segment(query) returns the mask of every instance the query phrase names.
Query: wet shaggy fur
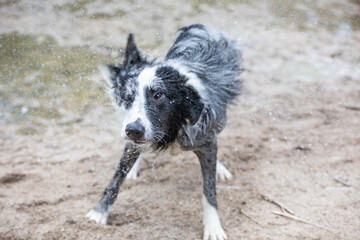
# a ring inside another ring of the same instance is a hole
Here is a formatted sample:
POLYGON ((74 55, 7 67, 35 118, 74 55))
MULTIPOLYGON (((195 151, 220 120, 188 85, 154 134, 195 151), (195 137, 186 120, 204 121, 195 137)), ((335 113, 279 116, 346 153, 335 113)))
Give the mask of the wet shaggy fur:
POLYGON ((141 55, 136 46, 132 34, 129 35, 123 63, 119 65, 108 65, 104 75, 111 83, 117 105, 125 110, 123 129, 124 137, 129 140, 126 145, 115 174, 105 191, 102 198, 88 214, 87 217, 100 223, 105 223, 112 205, 116 198, 121 184, 137 159, 141 159, 141 154, 151 149, 155 151, 163 150, 177 141, 182 149, 193 151, 200 161, 203 177, 203 181, 204 239, 226 240, 226 235, 221 226, 217 212, 216 189, 216 174, 221 174, 230 178, 231 174, 217 159, 217 136, 226 125, 226 108, 240 93, 240 83, 238 76, 241 71, 240 66, 241 54, 234 42, 230 40, 217 30, 197 24, 179 29, 177 38, 167 54, 164 61, 148 60, 141 55))
POLYGON ((137 92, 137 79, 142 69, 157 66, 156 77, 161 81, 157 81, 157 89, 153 87, 152 91, 162 89, 172 105, 170 109, 148 108, 149 118, 156 119, 159 113, 169 112, 163 120, 157 120, 162 125, 166 125, 167 129, 158 130, 166 133, 151 143, 154 150, 164 149, 176 140, 180 136, 186 135, 191 145, 201 132, 213 129, 218 133, 224 128, 226 121, 226 108, 240 93, 240 83, 238 76, 241 71, 239 63, 241 54, 234 42, 227 39, 221 33, 214 30, 208 31, 203 25, 193 25, 180 29, 174 44, 167 54, 164 62, 160 63, 153 60, 149 60, 141 56, 133 42, 133 35, 128 36, 130 45, 126 50, 124 64, 116 66, 110 65, 110 77, 118 105, 126 109, 130 108, 137 92), (192 77, 198 79, 203 89, 194 89, 197 87, 186 83, 192 77), (164 124, 164 120, 172 123, 171 125, 164 124))

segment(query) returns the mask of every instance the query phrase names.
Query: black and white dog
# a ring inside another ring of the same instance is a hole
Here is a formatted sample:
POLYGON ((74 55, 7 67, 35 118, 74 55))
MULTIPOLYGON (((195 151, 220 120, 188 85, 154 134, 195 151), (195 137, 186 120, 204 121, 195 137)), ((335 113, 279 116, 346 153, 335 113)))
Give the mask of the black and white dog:
POLYGON ((174 44, 167 54, 163 62, 146 60, 139 52, 134 42, 132 34, 129 35, 123 65, 107 65, 107 78, 112 84, 117 104, 125 109, 125 114, 122 132, 128 141, 113 178, 105 190, 102 198, 86 216, 99 223, 106 224, 111 207, 118 194, 119 188, 125 177, 136 178, 138 167, 142 153, 150 149, 156 151, 165 149, 176 141, 182 149, 193 151, 197 156, 201 165, 203 180, 203 214, 204 234, 203 239, 222 240, 227 238, 222 228, 217 211, 216 188, 216 177, 223 179, 229 179, 233 176, 217 159, 217 135, 224 129, 226 122, 226 108, 240 93, 240 83, 239 79, 241 54, 234 42, 229 40, 219 31, 197 24, 180 29, 174 44))

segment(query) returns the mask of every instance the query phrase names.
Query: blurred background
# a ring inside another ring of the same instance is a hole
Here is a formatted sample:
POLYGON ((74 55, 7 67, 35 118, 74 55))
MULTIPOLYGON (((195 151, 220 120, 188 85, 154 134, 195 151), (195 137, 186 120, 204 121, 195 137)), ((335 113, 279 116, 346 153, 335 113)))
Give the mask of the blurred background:
MULTIPOLYGON (((24 134, 39 134, 44 132, 53 124, 66 125, 82 121, 85 114, 93 107, 102 105, 102 91, 94 85, 93 81, 97 72, 97 65, 107 62, 119 62, 128 32, 134 33, 140 49, 150 56, 164 56, 174 39, 176 29, 194 23, 202 23, 216 27, 228 33, 243 45, 245 58, 248 50, 255 48, 259 51, 258 58, 264 58, 267 51, 277 57, 270 63, 261 62, 273 78, 285 71, 286 78, 303 78, 310 82, 320 77, 325 81, 334 74, 343 76, 354 71, 350 66, 338 62, 330 65, 320 56, 312 56, 299 60, 301 53, 310 50, 303 41, 312 41, 321 46, 329 43, 317 37, 329 35, 336 39, 353 36, 360 28, 360 16, 358 2, 318 1, 179 1, 172 3, 166 1, 101 1, 87 0, 65 1, 29 1, 3 0, 0 5, 1 21, 1 103, 2 112, 0 120, 2 124, 15 124, 15 133, 24 134), (285 51, 298 51, 285 62, 286 66, 279 70, 279 63, 272 63, 278 60, 276 47, 283 45, 285 51), (296 76, 288 76, 293 67, 298 67, 296 76)), ((333 52, 334 58, 342 53, 333 52)), ((257 64, 254 68, 262 67, 257 64)))
POLYGON ((219 139, 219 156, 232 171, 236 178, 218 189, 220 214, 229 239, 356 239, 360 234, 359 154, 360 150, 360 2, 356 0, 304 0, 174 1, 56 0, 52 1, 30 0, 0 0, 0 212, 0 239, 111 239, 115 237, 132 239, 180 239, 199 239, 202 231, 200 213, 201 179, 198 164, 192 153, 164 154, 156 160, 152 157, 146 158, 141 174, 136 182, 127 183, 107 226, 98 226, 85 220, 84 216, 97 200, 110 179, 124 143, 120 136, 121 114, 114 109, 97 67, 106 63, 121 63, 128 33, 133 33, 138 47, 145 55, 162 58, 173 43, 177 28, 196 23, 212 26, 226 33, 239 42, 243 52, 243 95, 236 106, 231 107, 228 126, 219 139), (270 195, 291 206, 299 216, 314 224, 305 224, 274 215, 275 206, 261 198, 262 194, 270 195))

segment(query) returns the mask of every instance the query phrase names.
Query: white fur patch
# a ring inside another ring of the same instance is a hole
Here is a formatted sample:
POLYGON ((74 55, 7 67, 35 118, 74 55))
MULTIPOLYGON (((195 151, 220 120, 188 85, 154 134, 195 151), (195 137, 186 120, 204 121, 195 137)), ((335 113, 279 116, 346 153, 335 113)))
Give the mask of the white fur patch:
POLYGON ((139 74, 138 79, 139 85, 139 89, 145 89, 146 87, 150 87, 155 79, 156 79, 156 75, 155 75, 157 67, 153 67, 149 68, 146 68, 139 74))
POLYGON ((112 77, 111 74, 110 70, 108 66, 100 65, 99 64, 98 68, 102 76, 101 81, 96 81, 102 85, 105 84, 106 88, 106 94, 109 100, 109 101, 116 111, 123 110, 123 108, 119 108, 119 106, 116 101, 116 99, 114 96, 113 84, 111 78, 112 77))
POLYGON ((224 37, 222 33, 214 28, 208 26, 204 28, 206 29, 206 30, 209 35, 210 36, 216 41, 220 41, 222 37, 223 38, 224 37))
POLYGON ((203 195, 202 201, 203 211, 203 217, 204 231, 203 240, 223 240, 227 239, 227 237, 221 225, 220 220, 218 216, 217 210, 211 205, 208 202, 205 196, 203 195))
POLYGON ((124 121, 122 131, 123 136, 125 136, 125 129, 128 124, 134 122, 138 119, 140 119, 142 123, 145 128, 145 139, 149 139, 152 135, 152 125, 150 121, 147 116, 145 106, 146 101, 145 90, 150 87, 152 83, 156 78, 155 74, 156 70, 156 66, 151 68, 146 68, 139 74, 138 79, 138 91, 134 101, 132 104, 131 108, 125 111, 124 121))
POLYGON ((98 68, 101 74, 103 79, 104 79, 106 84, 109 89, 113 88, 112 87, 111 73, 108 67, 107 66, 99 65, 98 68))
POLYGON ((107 211, 103 213, 97 211, 93 209, 89 212, 87 213, 86 217, 90 219, 91 220, 95 221, 97 223, 104 224, 104 226, 107 222, 107 219, 109 214, 111 210, 111 206, 110 208, 109 206, 108 211, 107 211))
POLYGON ((216 175, 217 179, 219 179, 223 181, 226 180, 230 180, 232 179, 232 175, 226 168, 219 160, 217 160, 216 167, 216 175))
POLYGON ((142 154, 140 154, 140 155, 129 172, 128 173, 126 177, 127 180, 136 180, 137 176, 138 176, 139 166, 142 159, 142 154))
POLYGON ((201 81, 196 75, 196 74, 188 72, 187 68, 180 63, 176 61, 172 60, 169 60, 166 64, 174 68, 181 74, 187 77, 188 79, 187 84, 197 91, 203 101, 205 101, 208 99, 207 96, 206 88, 205 87, 201 81))

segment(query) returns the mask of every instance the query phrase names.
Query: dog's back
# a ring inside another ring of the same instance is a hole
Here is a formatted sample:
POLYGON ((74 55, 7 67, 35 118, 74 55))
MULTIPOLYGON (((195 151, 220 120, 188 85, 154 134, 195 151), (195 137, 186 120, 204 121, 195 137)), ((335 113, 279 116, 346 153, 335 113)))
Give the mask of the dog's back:
MULTIPOLYGON (((218 133, 225 127, 226 121, 226 111, 227 105, 233 101, 240 93, 241 85, 238 77, 241 71, 240 67, 241 53, 234 42, 225 37, 222 33, 214 29, 197 24, 180 29, 178 36, 166 57, 166 61, 176 65, 179 71, 183 65, 185 72, 192 74, 197 80, 192 84, 200 95, 205 106, 201 117, 197 124, 193 126, 185 126, 181 131, 180 135, 186 135, 190 138, 191 145, 201 137, 205 132, 214 130, 218 133)), ((186 140, 181 145, 187 145, 186 140)))
POLYGON ((214 29, 198 24, 185 27, 180 29, 178 36, 173 45, 166 56, 166 60, 170 60, 179 61, 194 73, 195 73, 206 87, 211 101, 217 106, 214 108, 224 108, 229 102, 233 101, 240 92, 240 84, 238 77, 241 71, 240 67, 241 53, 234 42, 228 39, 220 32, 214 29), (220 99, 215 96, 220 96, 220 99))

